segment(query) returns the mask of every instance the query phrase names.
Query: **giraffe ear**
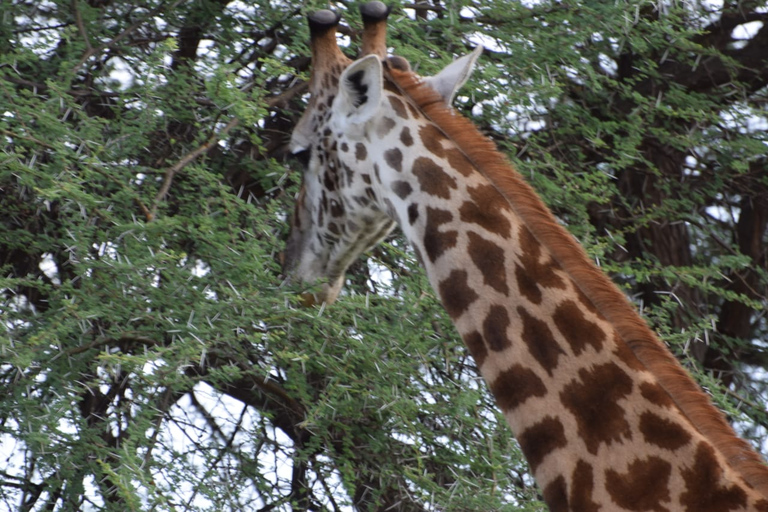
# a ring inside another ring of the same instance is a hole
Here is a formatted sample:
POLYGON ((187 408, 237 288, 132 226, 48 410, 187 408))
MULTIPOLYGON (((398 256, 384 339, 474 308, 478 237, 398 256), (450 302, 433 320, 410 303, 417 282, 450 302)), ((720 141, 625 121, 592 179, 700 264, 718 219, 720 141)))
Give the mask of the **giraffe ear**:
POLYGON ((483 47, 478 45, 473 52, 454 61, 434 76, 425 78, 426 82, 442 96, 447 106, 451 104, 457 91, 466 83, 472 71, 477 60, 482 53, 483 47))
POLYGON ((347 122, 354 124, 362 124, 369 120, 377 111, 381 102, 382 88, 382 66, 378 55, 369 55, 352 63, 341 75, 338 95, 335 107, 347 122))

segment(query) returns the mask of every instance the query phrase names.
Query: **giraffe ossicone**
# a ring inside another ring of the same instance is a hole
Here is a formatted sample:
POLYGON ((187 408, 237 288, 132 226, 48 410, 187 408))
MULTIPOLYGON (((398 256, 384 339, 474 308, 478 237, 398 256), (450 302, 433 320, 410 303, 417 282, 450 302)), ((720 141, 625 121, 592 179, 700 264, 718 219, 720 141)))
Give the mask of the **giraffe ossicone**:
POLYGON ((336 45, 335 27, 339 17, 327 10, 309 17, 313 64, 308 108, 294 130, 290 150, 308 157, 285 254, 286 272, 292 280, 310 283, 325 282, 315 301, 333 302, 343 284, 345 271, 352 261, 399 225, 423 264, 430 281, 462 337, 516 437, 551 511, 605 511, 768 512, 768 470, 760 458, 733 430, 624 297, 561 226, 532 189, 488 140, 469 121, 450 109, 450 102, 471 73, 481 49, 459 59, 431 78, 417 77, 403 59, 387 56, 385 37, 387 9, 380 1, 364 5, 363 56, 352 62, 336 45))

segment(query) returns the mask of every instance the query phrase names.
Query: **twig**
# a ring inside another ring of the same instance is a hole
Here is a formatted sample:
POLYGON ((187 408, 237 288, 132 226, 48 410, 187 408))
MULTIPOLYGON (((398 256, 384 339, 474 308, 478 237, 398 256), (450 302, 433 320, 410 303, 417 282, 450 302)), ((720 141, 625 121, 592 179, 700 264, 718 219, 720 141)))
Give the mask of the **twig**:
POLYGON ((764 410, 761 406, 752 401, 747 399, 735 392, 724 386, 724 391, 729 395, 733 397, 739 401, 746 404, 752 408, 756 410, 764 410))
POLYGON ((74 347, 63 352, 60 352, 54 356, 52 360, 56 359, 62 354, 68 357, 96 348, 112 343, 117 343, 134 342, 149 346, 155 346, 159 343, 153 339, 141 336, 134 336, 126 334, 122 334, 119 338, 101 337, 87 344, 74 347))
POLYGON ((71 0, 71 7, 75 14, 76 25, 85 43, 87 51, 92 51, 92 46, 89 39, 80 11, 78 7, 78 0, 71 0))
POLYGON ((221 131, 213 135, 205 142, 197 148, 184 156, 175 164, 166 170, 163 182, 153 202, 152 208, 147 217, 148 222, 152 220, 156 217, 156 213, 160 203, 168 193, 174 177, 176 173, 199 156, 206 152, 218 142, 222 137, 239 124, 239 119, 233 117, 221 131))
POLYGON ((273 108, 282 106, 295 96, 302 94, 308 89, 308 82, 304 81, 297 84, 276 96, 268 98, 265 102, 268 108, 273 108))
POLYGON ((40 32, 48 30, 55 30, 69 26, 72 22, 66 22, 55 25, 44 26, 13 30, 11 33, 15 35, 29 33, 40 32))
POLYGON ((0 133, 9 137, 13 139, 20 139, 29 141, 48 149, 53 149, 53 146, 43 141, 31 136, 27 135, 22 135, 12 131, 0 128, 0 133))

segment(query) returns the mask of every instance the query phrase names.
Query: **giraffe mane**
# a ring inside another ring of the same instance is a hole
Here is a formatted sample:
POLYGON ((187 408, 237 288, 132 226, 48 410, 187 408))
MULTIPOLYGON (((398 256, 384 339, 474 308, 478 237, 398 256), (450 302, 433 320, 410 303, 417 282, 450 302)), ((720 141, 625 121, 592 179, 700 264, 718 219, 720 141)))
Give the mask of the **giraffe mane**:
POLYGON ((750 485, 768 497, 768 467, 747 442, 737 436, 722 414, 640 316, 634 307, 607 275, 592 262, 583 248, 565 228, 561 226, 534 190, 522 177, 491 140, 482 134, 472 122, 445 104, 444 99, 416 74, 385 65, 385 77, 450 139, 507 200, 536 239, 546 247, 576 285, 615 328, 623 342, 627 344, 637 359, 651 372, 692 425, 719 449, 733 469, 750 485))

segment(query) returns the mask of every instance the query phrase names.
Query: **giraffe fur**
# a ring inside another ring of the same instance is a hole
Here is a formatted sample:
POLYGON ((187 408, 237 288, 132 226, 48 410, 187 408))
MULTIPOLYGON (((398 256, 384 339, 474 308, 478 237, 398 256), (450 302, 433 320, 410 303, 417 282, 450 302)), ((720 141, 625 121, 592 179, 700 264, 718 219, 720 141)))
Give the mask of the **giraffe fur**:
POLYGON ((768 470, 756 453, 733 430, 625 298, 556 219, 534 191, 472 123, 450 108, 449 103, 468 76, 480 52, 471 54, 430 79, 422 79, 401 63, 385 56, 381 20, 374 17, 365 22, 376 30, 364 46, 368 54, 353 62, 340 54, 331 28, 311 30, 314 66, 310 87, 311 101, 292 138, 292 151, 310 152, 286 250, 286 270, 293 280, 309 283, 326 281, 315 301, 333 302, 338 295, 348 265, 398 225, 412 245, 430 280, 517 438, 551 511, 768 511, 768 470))

